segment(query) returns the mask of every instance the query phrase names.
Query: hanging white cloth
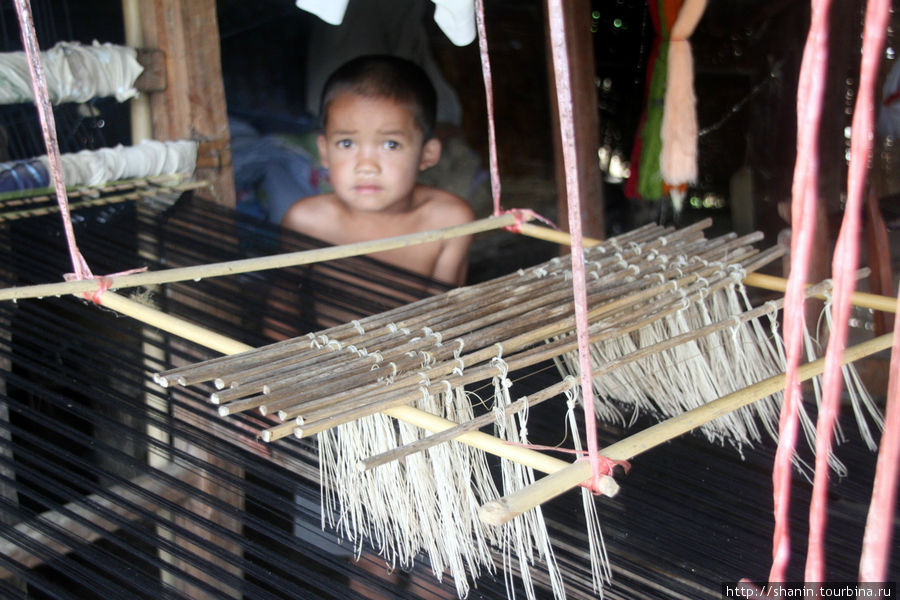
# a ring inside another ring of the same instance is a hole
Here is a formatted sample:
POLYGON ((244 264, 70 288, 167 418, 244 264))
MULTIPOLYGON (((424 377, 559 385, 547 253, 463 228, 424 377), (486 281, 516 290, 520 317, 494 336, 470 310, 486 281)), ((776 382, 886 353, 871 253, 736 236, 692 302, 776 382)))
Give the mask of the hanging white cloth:
MULTIPOLYGON (((474 0, 432 0, 436 6, 434 16, 434 20, 452 43, 458 46, 466 46, 475 39, 475 19, 474 0)), ((296 7, 314 14, 331 25, 341 25, 349 0, 296 0, 296 7)))

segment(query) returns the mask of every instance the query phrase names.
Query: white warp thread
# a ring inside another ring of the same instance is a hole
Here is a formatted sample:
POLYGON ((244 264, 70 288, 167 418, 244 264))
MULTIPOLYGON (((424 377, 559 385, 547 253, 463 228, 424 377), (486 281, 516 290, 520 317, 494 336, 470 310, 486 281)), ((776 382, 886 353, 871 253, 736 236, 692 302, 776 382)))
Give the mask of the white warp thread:
MULTIPOLYGON (((121 103, 137 95, 134 84, 144 68, 137 62, 135 48, 106 43, 101 44, 95 40, 89 47, 76 42, 59 42, 51 49, 40 53, 45 71, 51 103, 86 102, 94 98, 114 96, 121 103)), ((32 83, 24 51, 0 53, 0 104, 11 104, 34 101, 32 83)))
MULTIPOLYGON (((67 186, 98 185, 120 180, 178 173, 192 173, 196 165, 198 143, 190 140, 168 141, 145 140, 134 146, 118 145, 112 148, 104 148, 96 150, 86 150, 61 156, 64 178, 67 186)), ((49 161, 46 155, 37 158, 49 171, 49 161)))

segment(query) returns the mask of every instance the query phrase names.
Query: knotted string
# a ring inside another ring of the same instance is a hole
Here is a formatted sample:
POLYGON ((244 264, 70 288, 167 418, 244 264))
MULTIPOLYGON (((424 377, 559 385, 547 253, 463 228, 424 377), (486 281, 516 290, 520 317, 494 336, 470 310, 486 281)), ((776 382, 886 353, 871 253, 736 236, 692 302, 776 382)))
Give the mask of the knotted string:
MULTIPOLYGON (((576 455, 575 462, 590 460, 589 451, 536 444, 528 444, 506 441, 507 445, 515 446, 540 451, 557 452, 576 455)), ((629 461, 613 459, 607 457, 600 454, 598 458, 600 465, 600 470, 603 475, 610 476, 614 476, 615 472, 615 467, 621 467, 626 474, 630 471, 631 465, 629 461)), ((589 482, 584 482, 579 486, 586 488, 596 495, 602 495, 603 493, 597 484, 597 480, 593 479, 589 482)))

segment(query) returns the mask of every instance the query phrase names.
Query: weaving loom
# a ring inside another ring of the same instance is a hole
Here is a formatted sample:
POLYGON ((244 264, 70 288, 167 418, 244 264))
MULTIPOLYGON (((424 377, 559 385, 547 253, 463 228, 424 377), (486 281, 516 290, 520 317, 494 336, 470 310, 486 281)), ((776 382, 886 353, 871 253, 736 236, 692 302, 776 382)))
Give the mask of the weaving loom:
MULTIPOLYGON (((436 585, 426 566, 417 566, 405 592, 390 581, 349 563, 306 552, 291 533, 290 524, 298 515, 317 527, 319 514, 298 514, 291 494, 298 488, 318 504, 317 458, 313 444, 292 436, 263 447, 254 437, 270 423, 251 413, 220 417, 204 392, 176 386, 165 393, 151 383, 141 364, 155 372, 168 363, 195 363, 209 352, 156 333, 83 303, 65 298, 2 304, 16 346, 6 380, 16 389, 6 391, 15 427, 10 441, 23 507, 6 504, 7 514, 26 519, 74 500, 84 510, 87 532, 65 532, 46 525, 48 538, 37 543, 5 529, 5 568, 29 581, 33 590, 58 591, 60 597, 91 597, 59 588, 58 581, 91 582, 100 597, 182 597, 159 578, 158 549, 173 550, 154 526, 192 528, 203 533, 205 555, 180 555, 181 565, 167 568, 174 580, 194 586, 192 593, 231 598, 239 589, 249 598, 352 597, 345 576, 401 597, 429 597, 426 587, 436 585), (111 513, 88 494, 101 494, 127 514, 103 540, 89 544, 111 513), (192 577, 195 572, 221 574, 219 561, 243 571, 243 576, 222 577, 218 593, 192 577), (148 450, 171 453, 180 470, 177 476, 142 462, 148 450), (243 508, 231 508, 204 495, 217 488, 244 491, 243 508), (147 435, 147 424, 194 446, 194 455, 147 435), (180 418, 153 409, 143 396, 169 400, 180 418), (236 521, 245 533, 237 539, 215 519, 236 521), (84 381, 113 369, 117 376, 107 383, 84 381), (120 449, 125 440, 134 442, 137 460, 120 449), (34 447, 34 427, 43 431, 42 453, 34 447), (42 465, 37 456, 57 456, 62 465, 42 465), (191 508, 167 516, 163 511, 183 504, 191 508), (49 542, 58 539, 73 552, 63 553, 49 542), (109 552, 123 544, 129 550, 120 557, 109 552), (56 382, 47 381, 46 370, 60 374, 56 382), (130 487, 127 481, 133 475, 144 478, 130 487), (130 582, 122 582, 120 572, 130 573, 130 582), (98 372, 96 364, 114 367, 98 372)), ((666 597, 719 598, 719 583, 765 570, 770 529, 767 486, 771 443, 744 450, 745 462, 731 449, 711 447, 700 438, 686 437, 649 452, 623 481, 618 496, 597 501, 614 577, 603 593, 609 598, 666 597)), ((241 224, 231 212, 186 198, 159 217, 141 204, 87 209, 78 232, 86 256, 101 269, 134 251, 135 237, 158 238, 167 265, 241 258, 273 242, 278 233, 263 224, 241 224)), ((237 283, 221 278, 176 285, 179 294, 165 300, 167 311, 257 346, 265 342, 246 315, 258 314, 263 306, 238 290, 249 285, 297 285, 298 271, 255 274, 237 283)), ((853 475, 835 486, 842 535, 829 547, 835 577, 853 578, 853 568, 842 557, 857 554, 872 456, 853 435, 838 451, 853 475)), ((51 270, 65 267, 63 246, 43 233, 55 225, 55 215, 19 221, 5 229, 4 252, 27 274, 7 283, 25 284, 49 279, 51 270), (49 265, 45 257, 56 255, 60 263, 49 265)), ((571 597, 590 596, 582 518, 569 497, 545 505, 544 512, 571 597)), ((559 444, 558 404, 533 407, 529 430, 534 443, 559 444)), ((537 391, 560 379, 553 368, 513 372, 515 390, 537 391)), ((505 599, 504 583, 495 576, 482 576, 469 596, 505 599)), ((796 533, 801 536, 805 528, 802 485, 797 491, 796 533)), ((619 425, 602 431, 604 446, 627 434, 619 425)), ((339 290, 339 278, 313 288, 325 295, 339 290)), ((373 262, 350 258, 336 265, 350 270, 360 260, 371 274, 373 262)), ((439 588, 448 598, 457 596, 452 582, 445 577, 439 588)), ((389 308, 395 301, 385 298, 372 312, 389 308)), ((308 243, 295 237, 292 248, 307 247, 308 243)), ((363 565, 381 560, 364 553, 363 565)), ((4 590, 16 598, 7 578, 4 590)))
MULTIPOLYGON (((4 577, 1 589, 11 597, 365 597, 382 592, 389 597, 563 597, 562 583, 570 596, 639 597, 720 597, 721 585, 749 575, 762 581, 767 534, 745 525, 768 522, 765 492, 752 475, 765 475, 769 451, 757 427, 774 431, 772 401, 754 404, 755 413, 716 429, 703 426, 707 440, 738 448, 713 450, 696 438, 680 439, 651 454, 660 472, 628 475, 622 494, 599 502, 613 579, 587 547, 595 545, 592 510, 577 516, 562 498, 540 508, 555 558, 535 542, 540 557, 532 564, 527 546, 516 563, 496 538, 455 564, 439 533, 424 543, 389 538, 401 529, 368 531, 368 500, 348 500, 347 491, 367 491, 373 480, 341 479, 371 457, 363 450, 333 470, 332 453, 344 452, 346 438, 305 440, 311 434, 360 423, 367 416, 421 396, 427 404, 443 393, 462 402, 453 409, 468 413, 467 394, 477 395, 489 379, 497 397, 516 392, 545 402, 528 408, 528 442, 559 445, 562 392, 570 389, 567 374, 573 327, 567 303, 545 304, 568 278, 556 261, 473 287, 414 302, 422 284, 413 277, 359 257, 327 266, 170 285, 164 295, 148 288, 148 301, 251 347, 258 365, 229 370, 227 358, 203 362, 209 351, 67 298, 3 304, 5 385, 4 520, 4 577), (288 348, 301 373, 324 357, 351 350, 359 366, 343 357, 329 364, 312 388, 323 387, 339 368, 351 374, 330 395, 379 399, 388 386, 387 402, 339 417, 296 409, 297 370, 268 379, 254 379, 280 365, 268 351, 288 348), (266 291, 299 287, 306 291, 301 322, 294 313, 278 316, 305 331, 335 325, 317 334, 266 347, 261 333, 266 291), (305 520, 316 530, 318 469, 322 470, 327 538, 333 527, 349 538, 362 558, 354 566, 338 553, 331 557, 291 535, 290 524, 305 520), (473 314, 492 291, 510 325, 492 329, 473 314), (369 304, 342 302, 361 278, 386 294, 370 293, 369 304), (404 573, 388 577, 368 552, 371 545, 404 573), (386 326, 395 339, 387 347, 369 345, 377 328, 386 326), (529 337, 536 313, 560 320, 529 337), (747 474, 747 489, 734 499, 734 473, 747 474), (196 383, 215 379, 217 391, 192 392, 196 383), (256 412, 262 406, 282 421, 276 425, 256 412), (477 299, 460 309, 456 301, 468 292, 477 299), (437 316, 447 318, 438 329, 427 324, 437 316), (336 513, 354 523, 327 521, 336 513), (264 404, 280 393, 281 403, 264 404)), ((777 253, 755 254, 753 237, 704 240, 697 226, 675 232, 649 228, 632 232, 597 249, 595 278, 589 289, 594 308, 595 392, 607 400, 597 415, 612 424, 602 433, 604 446, 625 438, 623 414, 640 427, 650 414, 666 418, 687 409, 664 400, 665 384, 643 390, 638 380, 653 367, 641 362, 619 382, 607 382, 612 366, 666 355, 665 341, 692 335, 679 319, 693 302, 715 341, 690 340, 693 356, 668 355, 659 365, 668 370, 703 355, 708 362, 753 351, 771 354, 775 364, 750 374, 742 371, 760 360, 720 363, 730 387, 710 386, 709 394, 678 385, 679 395, 701 404, 780 370, 776 349, 762 350, 768 335, 750 322, 776 310, 734 306, 742 275, 777 257, 777 253)), ((136 201, 133 193, 105 207, 82 207, 78 227, 79 244, 95 269, 111 272, 127 256, 157 271, 175 266, 219 262, 272 251, 277 232, 186 196, 171 209, 159 210, 168 203, 136 201)), ((4 288, 51 280, 67 267, 48 258, 65 254, 49 218, 34 212, 3 227, 4 288)), ((852 580, 856 574, 843 558, 859 554, 865 500, 871 463, 854 437, 839 451, 852 476, 830 490, 839 497, 840 534, 829 546, 829 578, 852 580)), ((414 440, 422 434, 400 427, 401 437, 414 440)), ((790 528, 802 536, 804 523, 799 518, 790 528)), ((428 409, 444 412, 443 398, 428 409)), ((572 433, 582 425, 572 413, 572 433)), ((293 236, 288 245, 311 243, 293 236)), ((430 450, 433 463, 443 450, 430 450)))

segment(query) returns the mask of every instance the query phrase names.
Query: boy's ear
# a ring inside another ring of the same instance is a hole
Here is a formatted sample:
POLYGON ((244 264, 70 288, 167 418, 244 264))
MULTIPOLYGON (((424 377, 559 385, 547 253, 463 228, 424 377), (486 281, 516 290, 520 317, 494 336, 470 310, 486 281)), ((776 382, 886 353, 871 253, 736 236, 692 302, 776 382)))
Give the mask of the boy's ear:
POLYGON ((436 138, 431 138, 426 141, 423 147, 422 155, 419 167, 420 171, 427 169, 437 164, 440 158, 442 149, 441 142, 436 138))
POLYGON ((325 136, 321 134, 318 134, 316 140, 320 163, 323 167, 328 168, 327 153, 327 142, 325 136))

